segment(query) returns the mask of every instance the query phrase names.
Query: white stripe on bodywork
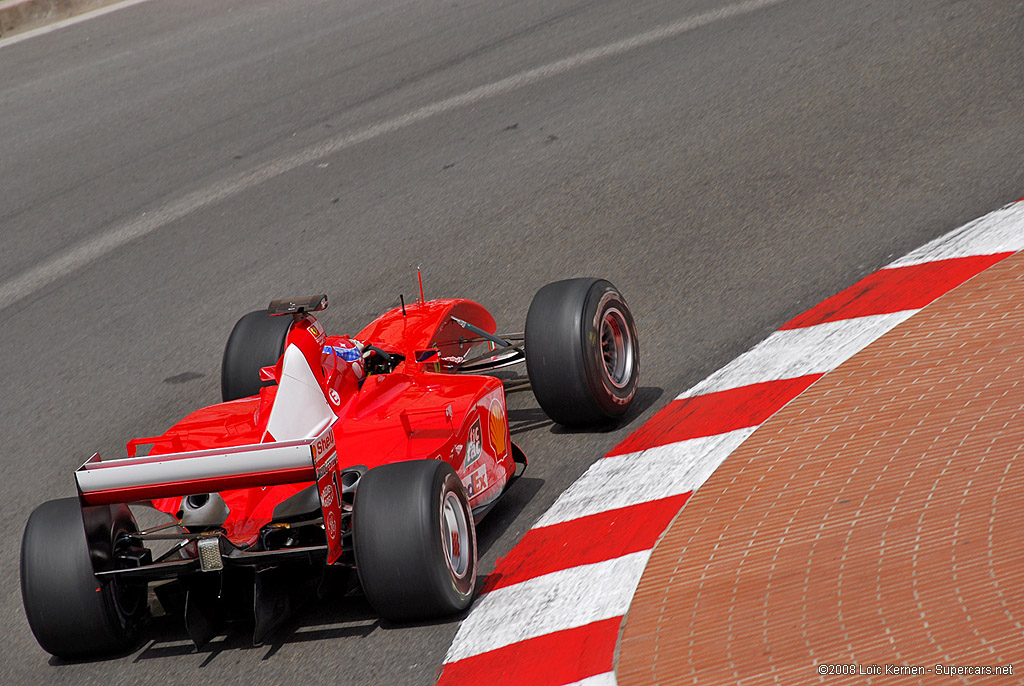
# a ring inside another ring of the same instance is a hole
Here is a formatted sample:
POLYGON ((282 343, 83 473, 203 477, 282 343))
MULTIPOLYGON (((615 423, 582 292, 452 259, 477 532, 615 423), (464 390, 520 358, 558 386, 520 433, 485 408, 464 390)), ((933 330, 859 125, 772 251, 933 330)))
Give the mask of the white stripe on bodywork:
POLYGON ((890 264, 886 268, 909 266, 933 261, 978 255, 983 255, 1024 250, 1024 202, 1016 202, 973 221, 932 241, 890 264))
POLYGON ((445 662, 453 662, 536 637, 582 626, 598 621, 625 615, 650 555, 648 550, 597 563, 564 569, 490 592, 477 600, 467 618, 463 621, 446 657, 445 662))
POLYGON ((610 510, 627 507, 693 491, 706 481, 723 460, 741 444, 756 428, 749 427, 717 435, 690 439, 633 453, 611 456, 597 461, 559 497, 533 528, 547 526, 610 510))
POLYGON ((280 441, 311 438, 315 437, 334 420, 335 416, 303 353, 296 345, 290 344, 284 353, 281 376, 264 437, 268 434, 273 440, 280 441))
POLYGON ((867 316, 824 323, 809 327, 778 331, 707 378, 681 394, 677 398, 692 397, 758 383, 798 377, 811 374, 824 374, 834 369, 875 340, 920 310, 913 309, 894 313, 867 316))
MULTIPOLYGON (((192 482, 233 476, 256 475, 266 472, 308 468, 312 476, 313 468, 312 455, 308 444, 276 445, 268 444, 247 449, 229 448, 222 453, 203 451, 195 455, 181 454, 168 455, 166 460, 154 461, 140 461, 129 458, 109 463, 101 463, 93 468, 82 468, 75 473, 80 491, 85 494, 111 490, 184 482, 192 482)), ((193 487, 193 492, 204 492, 200 483, 193 487)))

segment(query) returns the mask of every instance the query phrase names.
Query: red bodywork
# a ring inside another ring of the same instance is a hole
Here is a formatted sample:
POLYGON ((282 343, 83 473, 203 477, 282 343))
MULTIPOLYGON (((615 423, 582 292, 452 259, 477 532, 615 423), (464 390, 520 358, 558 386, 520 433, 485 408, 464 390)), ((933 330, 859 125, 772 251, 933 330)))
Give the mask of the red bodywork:
MULTIPOLYGON (((193 412, 159 436, 128 442, 129 458, 104 463, 96 456, 78 471, 97 474, 109 467, 176 466, 230 460, 233 454, 243 463, 250 455, 271 454, 266 448, 312 454, 309 462, 274 463, 258 469, 213 469, 195 478, 139 478, 106 488, 79 488, 83 505, 151 499, 156 508, 176 518, 185 494, 219 492, 231 511, 223 526, 225 538, 242 549, 257 542, 262 528, 271 522, 275 506, 317 481, 325 522, 329 563, 336 562, 341 552, 339 532, 333 530, 340 503, 338 480, 345 469, 359 464, 369 468, 405 460, 438 459, 450 462, 462 480, 474 511, 497 499, 515 471, 502 382, 494 377, 445 372, 463 359, 479 337, 455 322, 453 316, 493 334, 496 322, 482 306, 469 300, 455 299, 416 303, 387 312, 357 334, 354 339, 404 357, 391 372, 361 378, 336 350, 354 345, 349 337, 325 335, 319 321, 309 314, 299 317, 286 336, 285 349, 295 346, 303 354, 334 416, 327 427, 313 436, 279 441, 267 430, 279 386, 265 386, 258 396, 222 403, 193 412), (151 444, 148 455, 136 457, 137 447, 151 444)), ((264 380, 281 378, 285 355, 274 368, 263 369, 264 380)))

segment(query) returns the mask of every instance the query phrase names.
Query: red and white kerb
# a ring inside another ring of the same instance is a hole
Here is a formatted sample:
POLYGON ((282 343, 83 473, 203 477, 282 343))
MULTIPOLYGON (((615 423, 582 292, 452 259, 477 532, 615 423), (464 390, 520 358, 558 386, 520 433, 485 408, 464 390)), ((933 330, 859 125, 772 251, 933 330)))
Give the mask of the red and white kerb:
POLYGON ((492 686, 530 684, 534 686, 613 686, 616 682, 612 663, 620 626, 656 541, 689 497, 756 428, 814 382, 929 303, 999 261, 1024 248, 1024 202, 1017 202, 976 220, 916 250, 788 322, 760 344, 673 400, 572 484, 513 549, 499 561, 448 650, 438 684, 486 683, 492 686))

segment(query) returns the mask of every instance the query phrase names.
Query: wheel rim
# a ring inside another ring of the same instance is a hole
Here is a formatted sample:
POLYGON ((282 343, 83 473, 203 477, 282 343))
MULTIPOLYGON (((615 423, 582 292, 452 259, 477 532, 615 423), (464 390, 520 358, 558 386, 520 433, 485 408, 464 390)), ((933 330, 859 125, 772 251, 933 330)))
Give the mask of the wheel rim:
POLYGON ((616 308, 609 308, 602 317, 600 328, 600 337, 602 361, 606 378, 616 388, 620 389, 625 387, 629 382, 632 376, 635 360, 635 352, 630 330, 621 311, 616 308))
POLYGON ((444 498, 442 506, 442 536, 445 553, 446 562, 451 573, 455 578, 460 579, 466 575, 470 565, 471 542, 468 522, 461 501, 455 493, 447 492, 444 498))

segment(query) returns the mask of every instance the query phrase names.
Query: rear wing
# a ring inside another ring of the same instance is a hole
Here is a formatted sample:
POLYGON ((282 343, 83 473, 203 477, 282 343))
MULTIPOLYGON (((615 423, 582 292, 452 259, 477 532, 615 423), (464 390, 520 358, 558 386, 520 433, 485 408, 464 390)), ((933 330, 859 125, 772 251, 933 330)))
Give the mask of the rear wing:
POLYGON ((104 461, 97 452, 74 473, 82 505, 104 505, 270 485, 316 481, 336 465, 336 450, 332 423, 316 436, 306 439, 216 449, 124 458, 104 461))

